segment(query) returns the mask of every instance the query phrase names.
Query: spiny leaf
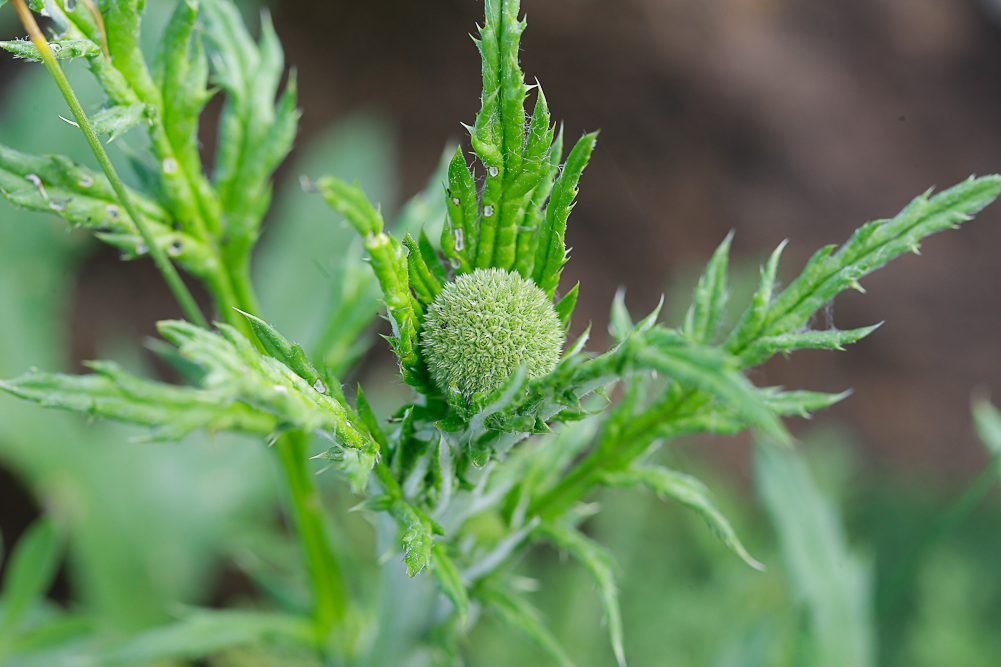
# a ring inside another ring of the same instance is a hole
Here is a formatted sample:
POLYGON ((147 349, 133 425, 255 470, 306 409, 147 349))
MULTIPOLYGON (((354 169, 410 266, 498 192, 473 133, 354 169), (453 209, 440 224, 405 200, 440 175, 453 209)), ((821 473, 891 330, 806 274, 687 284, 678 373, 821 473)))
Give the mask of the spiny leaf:
POLYGON ((633 324, 631 316, 624 302, 625 292, 625 288, 621 287, 617 290, 613 300, 609 323, 609 331, 613 338, 617 342, 622 343, 633 329, 633 324))
POLYGON ((183 0, 177 4, 158 46, 153 76, 163 98, 162 121, 165 133, 185 174, 196 182, 195 186, 202 200, 211 202, 211 206, 218 206, 215 193, 202 173, 202 165, 198 149, 198 129, 200 113, 215 92, 207 88, 209 72, 208 58, 200 37, 197 20, 199 4, 197 0, 183 0))
POLYGON ((418 245, 421 256, 434 278, 440 285, 444 285, 448 280, 448 275, 443 266, 441 260, 435 250, 435 249, 422 226, 418 239, 418 245))
POLYGON ((368 435, 358 430, 351 421, 345 407, 334 398, 321 393, 287 366, 271 357, 259 354, 249 341, 230 326, 220 325, 219 333, 213 333, 186 322, 167 321, 159 323, 160 333, 177 346, 182 356, 205 369, 201 389, 177 387, 132 376, 111 362, 91 362, 96 374, 78 376, 32 372, 14 380, 0 382, 0 388, 43 405, 155 427, 154 437, 174 439, 200 428, 238 431, 261 435, 272 433, 278 426, 300 428, 308 432, 320 429, 334 432, 340 445, 375 456, 374 445, 368 435))
POLYGON ((554 307, 559 317, 565 332, 569 330, 572 315, 577 301, 580 283, 579 282, 566 294, 560 300, 554 307))
POLYGON ((442 231, 442 247, 447 257, 452 258, 458 266, 452 266, 456 271, 467 272, 471 270, 471 264, 476 255, 478 240, 478 205, 474 179, 463 157, 461 145, 456 151, 448 167, 448 185, 446 192, 448 219, 442 231))
POLYGON ((295 136, 299 114, 296 108, 295 75, 290 76, 285 90, 275 102, 284 68, 284 55, 268 14, 262 15, 260 43, 255 43, 250 36, 235 5, 224 0, 204 0, 202 7, 206 28, 205 33, 213 52, 214 79, 228 93, 220 124, 220 137, 215 170, 215 182, 228 223, 227 232, 231 238, 230 244, 240 246, 240 253, 249 252, 271 199, 271 173, 288 153, 295 136))
MULTIPOLYGON (((0 193, 14 205, 32 210, 55 213, 70 223, 99 231, 96 235, 103 241, 120 249, 125 260, 147 255, 148 249, 128 215, 121 207, 106 177, 75 163, 65 156, 56 155, 41 157, 24 154, 0 144, 0 193)), ((157 204, 139 193, 130 190, 130 198, 144 217, 157 243, 184 268, 199 277, 208 276, 217 260, 208 246, 189 234, 174 229, 169 214, 157 204)))
POLYGON ((408 250, 407 260, 410 284, 418 298, 425 306, 433 303, 442 289, 442 284, 431 270, 425 260, 418 243, 409 233, 404 237, 403 244, 408 250))
POLYGON ((404 559, 409 577, 415 577, 423 568, 431 566, 431 556, 434 545, 434 534, 442 534, 441 530, 434 521, 418 508, 399 499, 391 510, 392 514, 402 525, 403 533, 401 538, 404 546, 404 559))
POLYGON ((350 224, 363 236, 380 233, 383 228, 383 220, 380 212, 373 207, 358 184, 349 185, 339 179, 328 176, 317 181, 316 186, 331 208, 343 215, 350 224))
POLYGON ((743 365, 748 367, 758 365, 776 353, 787 353, 800 349, 820 349, 843 350, 845 345, 854 343, 868 335, 881 326, 881 323, 872 326, 849 330, 840 330, 836 329, 790 333, 761 337, 743 351, 740 356, 743 365))
POLYGON ((519 224, 516 246, 516 256, 514 269, 527 279, 533 276, 540 242, 540 229, 544 220, 544 207, 551 194, 553 186, 560 172, 560 164, 562 160, 563 138, 563 130, 562 125, 547 153, 547 165, 543 163, 543 177, 527 199, 523 216, 519 224))
POLYGON ((541 524, 538 530, 551 539, 561 549, 566 551, 586 567, 594 578, 599 590, 607 619, 612 647, 619 667, 625 667, 626 663, 623 645, 623 632, 621 615, 618 599, 618 590, 615 578, 613 558, 607 550, 572 527, 553 522, 541 524))
POLYGON ((112 362, 92 362, 95 373, 83 376, 31 372, 11 380, 0 381, 0 388, 23 399, 35 402, 45 407, 62 409, 97 417, 108 418, 156 428, 150 437, 157 439, 179 439, 191 432, 203 428, 209 431, 232 430, 266 436, 276 428, 278 419, 273 415, 259 412, 242 403, 226 403, 226 393, 191 389, 184 389, 133 377, 112 362))
POLYGON ((714 335, 727 302, 727 275, 729 252, 734 233, 732 230, 717 249, 700 279, 694 293, 693 302, 686 316, 683 329, 686 337, 694 343, 709 344, 714 335))
POLYGON ((852 389, 836 394, 807 391, 782 391, 778 388, 770 388, 762 391, 765 404, 777 414, 782 416, 797 415, 808 419, 811 413, 831 406, 843 400, 852 394, 852 389))
MULTIPOLYGON (((88 39, 65 39, 48 43, 54 57, 60 59, 95 56, 100 54, 100 46, 88 39)), ((0 41, 0 48, 8 51, 18 58, 26 59, 33 62, 41 62, 41 55, 31 41, 13 40, 15 41, 0 41)))
POLYGON ((583 136, 577 143, 568 158, 562 172, 554 184, 544 223, 540 231, 540 237, 533 279, 543 290, 552 295, 557 287, 563 266, 567 260, 567 251, 565 245, 565 236, 568 217, 572 209, 580 177, 589 160, 597 140, 597 132, 583 136))
POLYGON ((771 305, 757 331, 748 332, 743 341, 732 341, 732 348, 741 351, 752 342, 752 336, 774 336, 797 330, 820 308, 845 289, 858 288, 860 279, 905 252, 916 250, 921 239, 936 232, 955 227, 969 219, 996 198, 1001 191, 1001 176, 987 176, 979 178, 971 178, 930 198, 928 192, 916 198, 893 219, 870 222, 858 229, 844 245, 835 251, 832 247, 825 248, 814 255, 802 272, 771 305))
POLYGON ((360 384, 359 383, 357 390, 356 402, 358 414, 367 429, 381 449, 383 460, 388 460, 390 451, 388 440, 384 431, 379 423, 364 394, 360 384))
POLYGON ((126 106, 115 106, 101 110, 90 119, 96 133, 109 135, 108 143, 110 143, 143 120, 147 109, 146 105, 142 103, 137 103, 126 106))
MULTIPOLYGON (((326 383, 303 350, 301 346, 288 340, 273 327, 262 319, 242 311, 238 311, 249 321, 254 332, 269 354, 283 363, 298 375, 309 383, 312 388, 321 394, 326 394, 333 388, 328 388, 326 383)), ((339 383, 335 378, 331 378, 331 382, 336 382, 339 389, 339 383)))
POLYGON ((678 501, 699 513, 727 545, 732 549, 748 564, 758 570, 764 570, 764 566, 749 555, 727 519, 710 500, 710 493, 707 487, 694 477, 658 466, 645 465, 632 467, 624 471, 606 473, 603 479, 606 484, 617 486, 646 486, 658 494, 678 501))
POLYGON ((684 384, 698 388, 715 396, 726 406, 751 423, 782 442, 790 442, 790 437, 780 421, 757 394, 753 384, 737 371, 731 360, 716 349, 671 345, 643 346, 636 353, 636 361, 643 366, 665 374, 684 384))
POLYGON ((733 353, 738 350, 751 337, 755 336, 760 329, 771 303, 780 257, 788 241, 783 241, 773 252, 766 265, 761 268, 761 276, 759 286, 754 295, 750 306, 746 309, 738 323, 728 337, 724 345, 727 351, 733 353))

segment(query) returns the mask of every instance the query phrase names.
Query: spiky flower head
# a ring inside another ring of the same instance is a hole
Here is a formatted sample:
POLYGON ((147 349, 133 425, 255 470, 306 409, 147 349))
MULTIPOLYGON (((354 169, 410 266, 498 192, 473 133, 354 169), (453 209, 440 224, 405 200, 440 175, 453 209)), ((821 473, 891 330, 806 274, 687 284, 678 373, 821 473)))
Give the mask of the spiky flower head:
POLYGON ((465 396, 499 388, 520 365, 525 365, 529 379, 548 374, 555 366, 559 358, 563 337, 561 322, 546 294, 533 283, 517 274, 496 268, 478 269, 447 284, 428 309, 421 335, 421 342, 431 374, 437 385, 446 393, 453 384, 465 396))

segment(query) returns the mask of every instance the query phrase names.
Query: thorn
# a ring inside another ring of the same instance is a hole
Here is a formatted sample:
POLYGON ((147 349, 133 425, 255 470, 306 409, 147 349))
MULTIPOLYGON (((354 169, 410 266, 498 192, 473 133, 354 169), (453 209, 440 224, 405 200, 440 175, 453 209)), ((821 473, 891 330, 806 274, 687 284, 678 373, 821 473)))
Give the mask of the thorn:
POLYGON ((865 295, 866 291, 861 285, 858 280, 854 279, 849 282, 849 287, 856 290, 861 293, 865 295))
POLYGON ((79 124, 76 122, 68 119, 60 115, 58 117, 65 122, 77 128, 79 128, 79 124))

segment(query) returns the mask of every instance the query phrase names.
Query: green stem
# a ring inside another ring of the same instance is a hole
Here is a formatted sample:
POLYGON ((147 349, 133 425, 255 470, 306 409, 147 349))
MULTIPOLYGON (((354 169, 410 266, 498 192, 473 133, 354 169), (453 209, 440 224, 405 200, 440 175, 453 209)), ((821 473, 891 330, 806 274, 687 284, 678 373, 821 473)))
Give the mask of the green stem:
POLYGON ((32 41, 38 50, 44 63, 58 86, 123 207, 127 211, 144 241, 156 265, 188 318, 197 325, 208 329, 208 322, 166 254, 156 243, 145 221, 133 203, 125 187, 114 168, 98 136, 89 120, 30 11, 23 0, 12 0, 17 12, 32 41))
POLYGON ((301 542, 305 550, 314 596, 314 617, 318 635, 321 640, 335 627, 343 627, 348 606, 348 592, 338 563, 330 547, 321 498, 307 465, 306 436, 302 431, 292 431, 282 436, 275 445, 283 466, 290 495, 291 507, 301 542))
POLYGON ((529 516, 539 516, 545 519, 557 516, 571 507, 599 484, 604 473, 623 470, 645 451, 658 436, 658 427, 666 420, 684 411, 695 392, 689 391, 677 397, 669 397, 659 409, 630 420, 628 426, 608 441, 603 439, 568 472, 554 488, 539 498, 529 507, 529 516))

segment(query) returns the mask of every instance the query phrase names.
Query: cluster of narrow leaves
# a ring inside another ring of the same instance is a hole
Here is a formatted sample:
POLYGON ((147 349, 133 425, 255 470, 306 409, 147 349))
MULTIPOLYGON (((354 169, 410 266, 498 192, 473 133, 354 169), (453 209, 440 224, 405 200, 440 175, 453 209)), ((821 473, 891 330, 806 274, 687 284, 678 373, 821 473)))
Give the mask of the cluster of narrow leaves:
MULTIPOLYGON (((685 433, 734 433, 753 426, 781 446, 791 440, 780 418, 829 407, 847 395, 754 386, 743 373, 774 355, 805 348, 840 349, 875 329, 811 331, 807 326, 816 312, 871 271, 917 246, 921 238, 966 221, 1001 193, 1001 177, 972 178, 937 195, 921 194, 894 218, 866 223, 843 246, 823 248, 782 292, 775 294, 781 245, 762 269, 758 290, 732 331, 719 331, 728 293, 729 236, 709 261, 683 325, 675 330, 658 322, 659 309, 635 323, 619 293, 612 306, 613 348, 599 355, 587 350, 588 331, 566 347, 553 372, 533 379, 520 367, 500 389, 471 396, 441 391, 430 379, 420 342, 425 313, 448 282, 477 269, 499 268, 531 281, 549 297, 568 332, 578 287, 556 300, 566 255, 565 234, 579 179, 595 146, 595 134, 584 135, 563 161, 563 132, 557 133, 540 87, 530 117, 524 108, 530 92, 518 63, 519 39, 525 27, 517 0, 486 0, 486 20, 476 42, 484 64, 482 108, 469 132, 471 147, 483 173, 478 176, 460 148, 448 163, 444 197, 446 214, 439 240, 421 231, 397 239, 359 187, 328 177, 316 182, 317 191, 359 232, 392 325, 391 345, 414 399, 379 421, 360 387, 351 402, 323 358, 315 360, 255 314, 246 263, 270 198, 269 174, 287 151, 295 131, 294 82, 274 105, 282 65, 281 50, 266 20, 259 45, 250 40, 232 5, 222 0, 181 0, 172 19, 153 73, 148 72, 135 45, 140 3, 107 3, 107 45, 86 13, 60 5, 61 54, 85 57, 107 92, 109 135, 145 121, 157 167, 143 170, 149 188, 135 199, 172 256, 209 286, 229 323, 212 333, 182 322, 162 322, 161 334, 178 348, 168 356, 193 383, 185 388, 138 378, 107 362, 93 363, 94 374, 83 377, 36 372, 0 384, 0 388, 45 405, 150 426, 154 437, 178 438, 195 429, 238 431, 272 438, 289 431, 313 433, 332 441, 320 457, 347 476, 363 510, 388 513, 398 528, 398 546, 410 577, 429 569, 452 606, 428 637, 444 655, 457 659, 458 640, 475 606, 485 607, 537 640, 563 666, 572 662, 512 580, 515 556, 536 543, 550 543, 580 561, 595 578, 617 661, 626 664, 614 564, 609 552, 580 529, 595 508, 583 502, 603 485, 643 488, 692 508, 743 560, 758 568, 701 481, 651 461, 657 443, 685 433), (199 112, 207 101, 208 58, 196 30, 198 15, 205 21, 216 81, 228 94, 214 180, 203 176, 195 139, 199 112), (612 406, 607 390, 617 382, 622 398, 612 406)), ((15 204, 57 213, 95 230, 133 256, 143 253, 137 236, 102 177, 59 157, 37 158, 0 147, 0 189, 15 204)), ((15 42, 6 48, 30 59, 31 47, 15 42)))
MULTIPOLYGON (((251 39, 236 7, 228 0, 185 0, 178 2, 161 39, 151 68, 138 47, 144 0, 101 2, 100 25, 86 2, 53 0, 32 3, 33 8, 50 16, 59 35, 50 45, 57 58, 83 58, 105 92, 107 104, 91 118, 96 130, 114 140, 137 125, 145 129, 148 142, 144 149, 129 152, 144 192, 131 194, 158 244, 175 262, 205 283, 216 302, 221 317, 247 331, 245 322, 231 308, 235 306, 251 311, 256 309, 249 280, 249 258, 271 198, 271 173, 290 151, 298 122, 294 76, 275 103, 284 69, 283 52, 268 18, 263 18, 260 44, 251 39), (219 88, 226 91, 213 177, 205 176, 198 148, 199 116, 207 103, 219 88)), ((16 206, 59 214, 72 225, 94 230, 100 239, 120 249, 124 259, 133 259, 149 252, 134 223, 117 200, 106 178, 61 156, 34 157, 0 145, 0 193, 16 206)), ((40 54, 29 41, 0 42, 1 47, 24 59, 37 60, 40 54)))

